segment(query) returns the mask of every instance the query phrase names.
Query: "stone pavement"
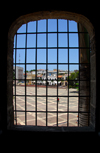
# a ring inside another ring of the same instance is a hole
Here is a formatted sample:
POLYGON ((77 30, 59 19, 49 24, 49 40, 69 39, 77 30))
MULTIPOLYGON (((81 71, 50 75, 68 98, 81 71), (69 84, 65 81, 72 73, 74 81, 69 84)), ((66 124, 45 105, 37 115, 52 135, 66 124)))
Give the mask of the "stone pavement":
MULTIPOLYGON (((26 87, 26 107, 27 111, 35 111, 35 99, 36 97, 34 96, 35 94, 35 87, 26 87), (27 95, 31 95, 32 96, 27 96, 27 95)), ((23 95, 21 96, 16 96, 16 110, 25 111, 25 95, 24 97, 25 91, 25 87, 23 86, 16 86, 16 94, 19 95, 23 95)), ((46 97, 38 97, 39 96, 46 96, 46 88, 39 88, 41 87, 37 88, 37 110, 38 111, 46 111, 46 97)), ((57 111, 57 97, 47 97, 47 110, 50 111, 57 111)), ((67 111, 68 99, 68 97, 59 97, 58 107, 58 111, 67 111)), ((69 111, 78 111, 78 97, 69 97, 69 111)), ((47 113, 47 126, 56 126, 57 118, 57 113, 47 113)), ((37 122, 37 126, 46 126, 46 113, 44 112, 43 113, 37 112, 37 122)), ((67 113, 58 113, 58 126, 67 126, 67 113)), ((27 112, 26 115, 27 121, 27 125, 31 125, 35 126, 35 117, 36 113, 34 112, 27 112)), ((69 113, 69 126, 78 126, 77 119, 78 113, 69 113)), ((25 125, 25 112, 17 112, 17 118, 16 116, 17 121, 17 125, 25 125)), ((68 94, 68 89, 58 89, 58 96, 67 96, 68 94)), ((57 89, 55 88, 48 88, 48 95, 55 96, 56 96, 57 92, 57 89)), ((76 89, 69 89, 69 96, 78 96, 78 94, 76 89)), ((15 108, 15 97, 13 100, 14 110, 15 108)), ((13 86, 13 95, 15 91, 13 86)), ((16 124, 16 120, 14 120, 15 125, 16 124)), ((14 114, 15 116, 15 113, 14 114)))

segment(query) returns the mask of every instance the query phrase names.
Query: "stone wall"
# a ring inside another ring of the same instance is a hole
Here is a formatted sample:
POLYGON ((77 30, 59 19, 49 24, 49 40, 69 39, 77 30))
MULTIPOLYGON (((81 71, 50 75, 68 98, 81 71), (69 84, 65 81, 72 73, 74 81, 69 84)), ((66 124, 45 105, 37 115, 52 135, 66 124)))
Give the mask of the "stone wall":
POLYGON ((90 59, 91 65, 90 70, 92 75, 91 76, 91 97, 90 102, 91 100, 90 107, 90 111, 91 113, 90 116, 91 114, 90 118, 91 116, 90 121, 90 125, 94 127, 95 129, 96 117, 96 51, 95 40, 95 36, 94 36, 90 39, 91 43, 90 42, 91 50, 90 59))
MULTIPOLYGON (((87 62, 89 62, 87 58, 86 49, 80 49, 80 63, 84 63, 86 64, 81 64, 80 67, 80 80, 90 80, 90 83, 89 82, 89 81, 80 81, 80 96, 83 95, 81 96, 85 95, 83 96, 89 96, 89 91, 90 93, 90 98, 88 97, 80 97, 79 107, 79 111, 84 111, 89 112, 90 110, 90 115, 89 117, 87 112, 87 114, 81 113, 79 113, 79 120, 80 126, 88 126, 88 124, 93 127, 95 128, 95 123, 96 117, 95 119, 96 115, 95 113, 96 107, 96 53, 95 38, 96 37, 92 36, 90 38, 91 45, 90 43, 91 50, 90 55, 90 64, 87 62), (89 85, 90 85, 90 89, 89 90, 89 85), (90 121, 87 120, 91 119, 90 120, 90 121)), ((84 35, 80 35, 80 47, 87 47, 85 43, 84 38, 85 38, 84 35)), ((84 32, 84 26, 83 28, 82 24, 79 24, 79 31, 84 32)))
MULTIPOLYGON (((79 33, 79 47, 83 47, 85 48, 81 48, 80 49, 80 63, 81 63, 79 67, 80 73, 80 77, 79 75, 80 80, 80 84, 79 88, 80 96, 89 96, 90 92, 89 94, 89 88, 90 82, 89 84, 90 71, 89 60, 87 55, 87 51, 88 52, 90 51, 88 50, 84 47, 88 47, 90 47, 88 46, 90 45, 86 46, 85 37, 85 36, 89 36, 87 34, 83 33, 79 33)), ((88 97, 80 97, 79 100, 79 112, 80 110, 79 117, 79 126, 88 126, 89 124, 89 108, 90 98, 88 97), (81 113, 83 112, 88 112, 86 113, 81 113)), ((79 23, 79 32, 85 32, 85 30, 83 25, 79 23)))
POLYGON ((7 128, 12 126, 14 124, 14 120, 13 105, 13 95, 12 97, 13 89, 13 39, 12 41, 9 37, 8 42, 8 46, 9 54, 7 56, 7 128))
MULTIPOLYGON (((89 97, 80 97, 79 102, 79 111, 80 111, 84 112, 83 111, 88 113, 84 113, 79 113, 79 125, 82 126, 88 126, 88 124, 89 114, 87 114, 89 113, 89 107, 90 99, 89 97)), ((89 81, 80 81, 80 87, 79 88, 80 92, 80 96, 89 96, 90 92, 89 94, 89 81)), ((86 64, 80 66, 80 80, 85 80, 89 77, 87 77, 89 74, 89 66, 84 67, 86 66, 84 65, 86 64)))

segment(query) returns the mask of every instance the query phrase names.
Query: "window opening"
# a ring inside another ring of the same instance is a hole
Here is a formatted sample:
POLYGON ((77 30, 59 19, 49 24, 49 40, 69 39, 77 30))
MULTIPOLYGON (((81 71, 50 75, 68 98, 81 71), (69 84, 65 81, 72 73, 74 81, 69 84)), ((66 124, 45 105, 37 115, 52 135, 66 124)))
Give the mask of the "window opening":
POLYGON ((46 20, 41 20, 30 22, 21 26, 17 31, 14 38, 14 43, 13 66, 13 94, 14 116, 14 125, 22 125, 45 126, 63 126, 67 127, 74 126, 89 126, 90 104, 90 50, 89 37, 88 33, 85 28, 73 21, 66 20, 62 19, 44 19, 46 20), (20 59, 18 58, 20 54, 20 59))

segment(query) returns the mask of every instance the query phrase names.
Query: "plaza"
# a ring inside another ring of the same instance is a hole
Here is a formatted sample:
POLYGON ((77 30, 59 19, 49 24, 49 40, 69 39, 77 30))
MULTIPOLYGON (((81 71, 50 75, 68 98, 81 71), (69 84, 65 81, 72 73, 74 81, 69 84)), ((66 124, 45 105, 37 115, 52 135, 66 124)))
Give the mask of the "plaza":
MULTIPOLYGON (((48 94, 47 101, 47 111, 51 111, 52 112, 47 112, 47 126, 57 126, 57 113, 54 111, 57 111, 57 101, 58 103, 58 126, 67 126, 67 121, 69 121, 69 126, 78 126, 77 118, 78 114, 78 113, 72 113, 72 112, 68 114, 66 112, 68 109, 68 97, 62 97, 64 96, 68 96, 68 88, 58 88, 58 93, 59 103, 57 100, 57 88, 49 88, 48 86, 47 91, 47 96, 48 94)), ((27 123, 26 125, 31 125, 35 126, 36 122, 35 120, 36 116, 36 112, 34 112, 36 109, 36 97, 35 95, 36 91, 35 87, 32 87, 26 86, 26 115, 27 123)), ((16 112, 16 119, 15 117, 15 111, 14 114, 14 124, 16 124, 16 120, 17 120, 17 125, 25 125, 25 90, 25 86, 16 86, 16 112)), ((37 122, 37 126, 46 126, 46 88, 44 87, 37 87, 37 122), (38 112, 39 111, 44 111, 42 112, 38 112)), ((69 107, 69 111, 76 111, 78 112, 78 94, 77 89, 70 88, 69 90, 69 107), (71 96, 73 96, 73 97, 70 97, 71 96), (75 98, 74 96, 76 96, 75 98)), ((14 111, 15 109, 15 87, 13 87, 13 101, 14 111)))

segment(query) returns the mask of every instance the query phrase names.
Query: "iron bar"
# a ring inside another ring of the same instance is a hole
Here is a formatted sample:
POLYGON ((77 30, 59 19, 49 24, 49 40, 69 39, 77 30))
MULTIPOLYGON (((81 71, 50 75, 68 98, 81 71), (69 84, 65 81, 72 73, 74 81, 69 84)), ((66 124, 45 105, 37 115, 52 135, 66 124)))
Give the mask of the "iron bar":
MULTIPOLYGON (((67 33, 68 41, 68 100, 67 111, 69 112, 69 33, 68 34, 67 33)), ((67 115, 67 128, 69 125, 69 114, 68 112, 67 115)), ((69 25, 69 20, 67 20, 67 31, 69 32, 69 25)))
MULTIPOLYGON (((78 111, 58 111, 58 113, 78 113, 78 111)), ((16 110, 16 112, 37 112, 35 111, 28 111, 20 110, 16 110)), ((47 111, 49 113, 57 113, 57 111, 47 111)), ((79 113, 82 113, 87 114, 89 112, 79 111, 79 113)), ((37 111, 39 113, 46 113, 46 111, 37 111)), ((14 111, 15 111, 15 110, 14 109, 14 111)))
MULTIPOLYGON (((37 81, 40 79, 28 79, 30 81, 38 80, 37 81)), ((81 81, 85 81, 86 82, 87 81, 88 83, 89 80, 79 80, 81 81)), ((65 80, 61 80, 63 79, 59 80, 58 78, 58 81, 67 81, 65 80)), ((56 86, 50 85, 48 86, 50 87, 54 87, 56 86)), ((21 79, 16 79, 17 80, 24 81, 21 79)), ((25 85, 19 85, 20 87, 25 85)), ((76 80, 69 80, 72 81, 76 81, 76 80)), ((31 85, 27 85, 25 86, 29 86, 31 85)), ((66 87, 62 87, 62 89, 64 88, 66 87)), ((27 78, 26 80, 27 82, 27 78)), ((77 82, 78 81, 79 81, 78 79, 77 82)), ((33 86, 32 84, 31 86, 33 86)), ((41 84, 40 86, 42 86, 41 84)), ((61 88, 60 86, 59 88, 61 88)), ((46 82, 46 79, 45 80, 46 82)), ((48 80, 48 79, 47 78, 47 80, 48 80)), ((57 82, 57 79, 56 80, 57 82)), ((55 81, 55 80, 54 79, 54 81, 55 81)), ((46 86, 46 85, 45 84, 45 86, 46 86)), ((15 80, 15 79, 14 79, 14 80, 15 80)))
MULTIPOLYGON (((79 126, 79 109, 80 97, 80 91, 79 93, 79 97, 78 100, 79 98, 78 105, 78 128, 79 126)), ((80 65, 79 67, 79 92, 80 90, 80 65)), ((80 35, 78 34, 78 43, 80 47, 80 35)), ((80 62, 80 48, 79 50, 79 64, 80 62)), ((79 23, 77 24, 78 26, 78 31, 79 33, 79 23)))
MULTIPOLYGON (((86 63, 59 63, 57 64, 62 65, 66 64, 67 65, 68 64, 73 65, 77 65, 81 64, 82 65, 86 63)), ((42 65, 46 65, 46 63, 27 63, 27 65, 35 64, 42 65)), ((18 65, 25 65, 25 63, 15 63, 18 65)), ((56 65, 56 63, 47 63, 51 65, 56 65)), ((85 65, 89 65, 89 63, 88 63, 85 65)), ((14 65, 15 65, 15 64, 14 63, 14 65)))
POLYGON ((35 82, 36 86, 35 87, 36 91, 35 89, 36 100, 35 103, 36 101, 35 105, 36 111, 36 119, 35 117, 36 123, 36 127, 37 125, 37 35, 38 25, 38 21, 36 21, 36 58, 35 56, 36 64, 36 69, 35 67, 36 73, 36 84, 35 82))
MULTIPOLYGON (((26 104, 26 65, 27 53, 27 49, 25 49, 25 125, 27 125, 27 120, 26 107, 27 107, 26 104)), ((28 25, 26 23, 26 35, 25 48, 27 48, 27 27, 28 25)))
MULTIPOLYGON (((48 69, 48 63, 47 65, 48 61, 48 49, 46 48, 46 127, 47 125, 47 108, 48 110, 47 103, 48 105, 47 101, 48 99, 47 98, 48 92, 48 88, 47 87, 48 87, 47 83, 48 69)), ((48 46, 48 33, 46 33, 46 43, 46 47, 49 47, 48 46)), ((46 19, 46 32, 48 31, 48 19, 46 19)))
MULTIPOLYGON (((16 48, 15 51, 15 114, 16 124, 17 126, 17 120, 16 107, 16 48)), ((15 45, 17 48, 17 36, 16 34, 15 45)))
MULTIPOLYGON (((49 33, 47 34, 52 33, 58 33, 56 32, 30 32, 26 33, 16 33, 17 35, 30 34, 42 34, 49 33)), ((75 34, 80 33, 87 33, 88 35, 88 32, 57 32, 60 33, 77 33, 75 34)))
POLYGON ((58 18, 57 21, 57 128, 58 126, 58 101, 59 103, 58 98, 58 18))
MULTIPOLYGON (((90 95, 88 96, 69 96, 59 95, 59 97, 90 97, 90 95)), ((56 97, 58 96, 52 95, 47 95, 47 97, 56 97)), ((46 95, 39 95, 36 97, 46 97, 46 95)), ((36 95, 27 95, 27 96, 34 97, 36 95)), ((16 95, 17 96, 24 96, 26 95, 16 95)), ((14 96, 15 96, 15 95, 14 95, 14 96)))
MULTIPOLYGON (((89 49, 89 47, 58 47, 58 49, 80 49, 78 48, 83 49, 89 49)), ((52 49, 57 49, 57 47, 37 47, 37 49, 52 49)), ((19 48, 14 47, 16 48, 12 48, 14 49, 18 49, 16 50, 21 49, 36 49, 35 47, 27 47, 23 48, 22 46, 22 48, 18 47, 19 48)))

